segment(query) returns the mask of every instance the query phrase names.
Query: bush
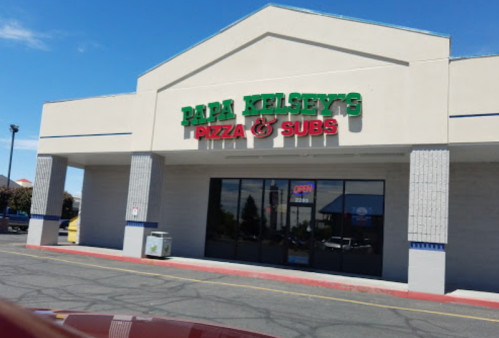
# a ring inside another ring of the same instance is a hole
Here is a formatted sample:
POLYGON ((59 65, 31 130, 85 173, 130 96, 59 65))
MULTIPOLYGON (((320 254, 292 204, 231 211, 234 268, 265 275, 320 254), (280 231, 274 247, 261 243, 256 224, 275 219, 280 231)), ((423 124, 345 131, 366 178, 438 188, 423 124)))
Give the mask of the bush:
POLYGON ((9 200, 9 208, 17 211, 21 211, 25 212, 30 216, 31 203, 32 197, 32 188, 23 187, 17 188, 12 190, 12 194, 9 200))
MULTIPOLYGON (((8 200, 9 202, 9 208, 13 209, 13 210, 25 212, 31 217, 32 192, 32 188, 26 188, 22 187, 22 188, 11 189, 11 195, 8 200)), ((61 219, 69 219, 73 217, 73 210, 72 210, 74 199, 72 195, 67 192, 64 192, 62 209, 60 215, 61 219)), ((1 197, 1 191, 0 193, 0 199, 1 197)))
POLYGON ((74 217, 73 212, 73 207, 74 199, 72 195, 65 191, 64 194, 63 199, 63 203, 61 215, 61 219, 69 219, 73 217, 74 217))
POLYGON ((7 206, 8 206, 10 197, 12 196, 12 192, 13 190, 12 188, 8 188, 5 186, 1 186, 0 189, 0 213, 4 213, 7 206))

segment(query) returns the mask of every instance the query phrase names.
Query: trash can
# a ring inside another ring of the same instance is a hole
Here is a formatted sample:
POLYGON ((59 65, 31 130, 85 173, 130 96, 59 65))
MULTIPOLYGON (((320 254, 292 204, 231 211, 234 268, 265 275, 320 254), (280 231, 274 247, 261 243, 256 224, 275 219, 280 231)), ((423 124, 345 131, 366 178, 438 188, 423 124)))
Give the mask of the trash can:
POLYGON ((167 232, 154 231, 147 237, 146 244, 146 248, 145 253, 147 256, 151 256, 163 258, 171 255, 172 238, 168 236, 167 232))

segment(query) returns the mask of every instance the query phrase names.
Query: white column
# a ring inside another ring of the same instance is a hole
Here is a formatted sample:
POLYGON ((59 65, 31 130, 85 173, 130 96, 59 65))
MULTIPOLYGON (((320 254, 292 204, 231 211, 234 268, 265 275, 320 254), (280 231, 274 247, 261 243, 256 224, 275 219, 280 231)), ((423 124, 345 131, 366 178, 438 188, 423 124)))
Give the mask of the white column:
POLYGON ((50 155, 39 155, 37 158, 37 164, 32 197, 31 216, 29 225, 27 245, 56 245, 58 241, 59 226, 59 222, 62 209, 63 196, 67 167, 67 159, 50 155))
POLYGON ((164 170, 164 157, 150 153, 137 153, 132 156, 128 195, 126 215, 126 224, 123 249, 123 256, 140 258, 144 256, 145 239, 151 230, 157 228, 159 222, 161 202, 164 170))
POLYGON ((446 146, 423 146, 414 148, 411 153, 408 234, 408 239, 411 243, 409 255, 409 269, 408 273, 409 291, 441 294, 445 294, 445 246, 448 236, 449 167, 449 151, 446 146))

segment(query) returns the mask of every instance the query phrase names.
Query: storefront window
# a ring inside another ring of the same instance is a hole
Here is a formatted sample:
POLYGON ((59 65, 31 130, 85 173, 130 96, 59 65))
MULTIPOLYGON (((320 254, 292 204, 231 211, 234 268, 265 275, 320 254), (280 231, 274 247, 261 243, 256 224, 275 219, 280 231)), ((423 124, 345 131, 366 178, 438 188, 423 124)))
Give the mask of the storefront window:
POLYGON ((344 250, 343 263, 343 272, 372 275, 381 275, 383 238, 384 204, 384 183, 379 181, 346 181, 345 186, 344 226, 343 235, 343 239, 349 242, 344 250))
POLYGON ((314 267, 320 269, 338 271, 340 270, 340 265, 343 217, 343 193, 344 181, 322 180, 317 182, 317 192, 316 215, 314 234, 314 267))
POLYGON ((287 206, 288 184, 288 180, 271 180, 267 179, 265 182, 264 205, 264 210, 262 222, 262 248, 261 262, 271 264, 282 264, 284 259, 284 248, 286 232, 286 216, 287 206))
POLYGON ((287 264, 318 269, 368 275, 381 275, 383 240, 384 202, 384 181, 328 180, 249 179, 248 179, 211 179, 206 245, 206 256, 210 257, 281 265, 287 264))
POLYGON ((207 231, 206 256, 217 258, 235 259, 235 243, 238 214, 239 188, 240 179, 212 179, 210 186, 210 195, 208 224, 207 231))
POLYGON ((238 230, 237 259, 247 261, 258 261, 259 259, 260 231, 262 219, 262 206, 263 184, 264 180, 260 179, 242 179, 241 182, 240 207, 239 225, 238 230))

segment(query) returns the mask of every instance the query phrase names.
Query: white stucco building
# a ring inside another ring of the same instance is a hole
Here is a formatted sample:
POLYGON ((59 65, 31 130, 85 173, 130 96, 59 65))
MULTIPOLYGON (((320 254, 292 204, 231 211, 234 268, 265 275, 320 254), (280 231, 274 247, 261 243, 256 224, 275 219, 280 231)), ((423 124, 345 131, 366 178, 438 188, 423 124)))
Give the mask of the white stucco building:
POLYGON ((122 249, 125 256, 142 257, 145 237, 152 228, 169 232, 174 239, 173 256, 210 257, 376 276, 391 280, 408 281, 410 290, 443 294, 446 286, 499 291, 499 56, 451 59, 449 36, 269 5, 139 76, 136 93, 45 103, 43 111, 28 245, 57 245, 58 222, 67 165, 85 169, 79 240, 80 244, 122 249))

